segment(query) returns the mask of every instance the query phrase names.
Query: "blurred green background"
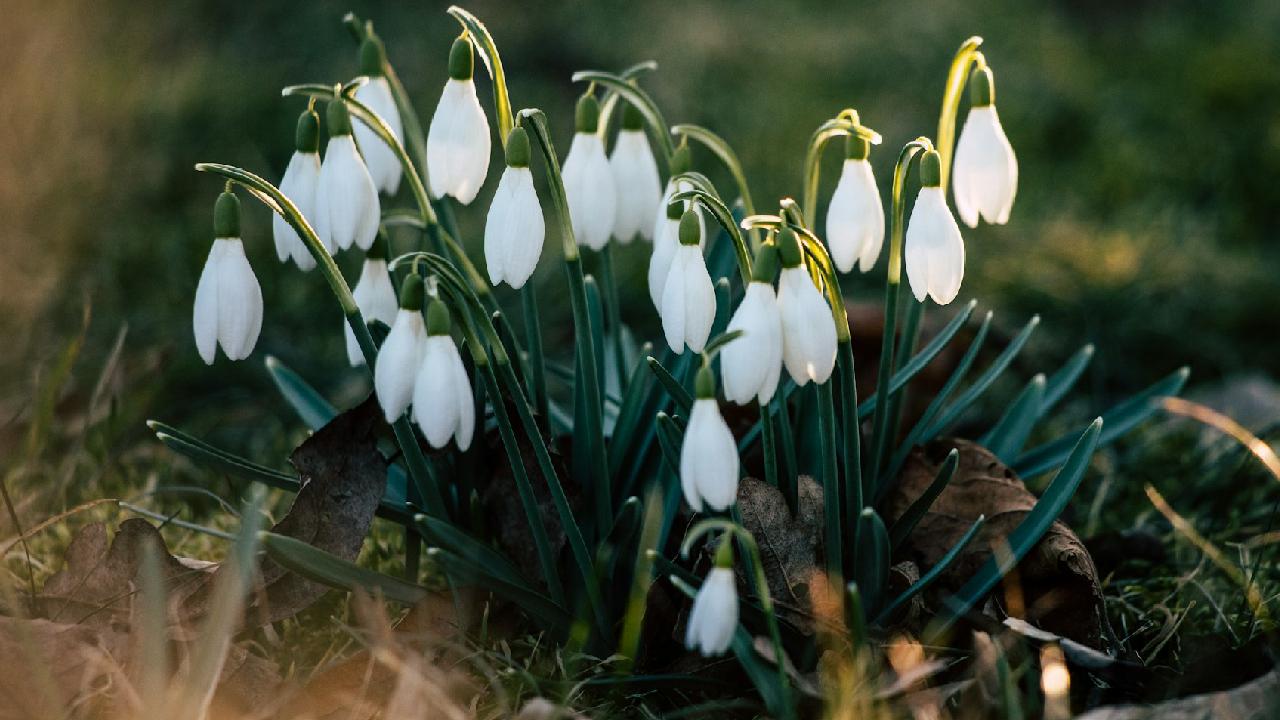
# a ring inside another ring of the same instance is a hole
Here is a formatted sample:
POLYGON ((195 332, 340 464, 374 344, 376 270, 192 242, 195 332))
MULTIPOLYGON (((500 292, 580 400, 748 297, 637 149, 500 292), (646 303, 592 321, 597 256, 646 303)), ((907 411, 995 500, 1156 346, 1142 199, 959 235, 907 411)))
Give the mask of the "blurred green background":
MULTIPOLYGON (((1008 326, 1037 311, 1045 317, 1035 353, 1057 359, 1088 340, 1100 347, 1091 375, 1095 397, 1139 388, 1185 363, 1194 367, 1193 383, 1250 370, 1280 372, 1280 334, 1277 329, 1280 203, 1280 4, 1271 0, 1211 1, 931 2, 500 2, 477 0, 466 5, 487 23, 504 57, 514 104, 546 109, 562 154, 570 139, 575 69, 616 69, 651 58, 661 67, 642 81, 672 122, 702 123, 738 149, 762 211, 784 195, 799 194, 803 151, 814 126, 850 105, 886 139, 871 157, 881 186, 887 188, 898 147, 918 134, 934 135, 946 68, 958 44, 977 33, 997 79, 1000 114, 1022 166, 1018 200, 1009 225, 965 231, 969 261, 962 298, 977 297, 1008 326)), ((287 161, 301 100, 278 95, 288 83, 349 80, 356 72, 356 47, 340 21, 347 9, 374 21, 426 124, 444 81, 449 40, 459 31, 442 4, 393 2, 228 3, 173 0, 7 0, 0 36, 5 98, 0 104, 0 319, 5 417, 22 413, 36 380, 51 367, 92 309, 80 364, 97 368, 123 323, 132 412, 122 432, 142 434, 141 417, 159 416, 215 438, 234 433, 241 451, 274 442, 271 430, 296 426, 270 388, 259 359, 273 353, 341 399, 361 392, 361 373, 346 369, 337 308, 320 278, 276 263, 266 210, 246 202, 245 240, 266 297, 265 323, 254 361, 204 368, 191 340, 190 315, 196 281, 211 241, 210 212, 221 183, 191 170, 195 161, 231 162, 277 180, 287 161)), ((642 280, 647 250, 637 246, 621 250, 626 320, 652 331, 655 321, 642 280)), ((545 257, 539 276, 551 345, 564 329, 560 270, 545 257)), ((501 157, 495 151, 490 181, 473 206, 458 212, 474 258, 501 157)), ((884 259, 871 274, 848 279, 851 294, 878 294, 884 259)), ((695 151, 695 163, 729 192, 726 176, 706 153, 695 151)), ((833 185, 840 151, 831 150, 822 203, 833 185)), ((491 109, 489 87, 481 81, 481 102, 491 109)), ((344 256, 343 267, 354 273, 359 259, 344 256)))

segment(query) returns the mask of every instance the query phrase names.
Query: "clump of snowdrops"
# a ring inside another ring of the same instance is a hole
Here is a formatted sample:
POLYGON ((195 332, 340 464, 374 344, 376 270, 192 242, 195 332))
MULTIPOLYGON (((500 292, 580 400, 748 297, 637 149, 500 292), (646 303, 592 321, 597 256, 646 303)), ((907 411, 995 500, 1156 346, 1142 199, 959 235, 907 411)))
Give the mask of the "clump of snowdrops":
MULTIPOLYGON (((812 666, 816 652, 797 653, 771 601, 757 544, 736 513, 744 454, 761 453, 764 476, 794 512, 798 503, 797 428, 813 434, 823 510, 824 596, 838 600, 839 650, 854 655, 867 636, 940 573, 979 532, 981 517, 952 551, 911 588, 890 597, 886 581, 893 551, 955 472, 954 456, 942 467, 929 493, 889 528, 877 511, 912 449, 945 433, 1007 368, 1038 323, 1034 317, 984 372, 958 392, 986 337, 992 314, 981 321, 961 361, 912 427, 904 427, 902 399, 913 378, 965 328, 976 304, 969 301, 925 346, 917 348, 925 306, 953 304, 962 289, 966 258, 962 226, 1009 221, 1019 180, 1017 159, 996 112, 995 76, 974 37, 962 44, 947 75, 937 133, 913 140, 899 151, 885 205, 868 157, 882 140, 855 109, 844 109, 818 127, 802 160, 801 201, 781 198, 773 215, 758 212, 734 150, 709 128, 669 124, 638 81, 656 65, 646 62, 619 73, 579 72, 571 80, 583 84, 567 153, 558 152, 542 110, 513 110, 500 55, 486 27, 464 9, 450 8, 462 31, 447 52, 448 78, 424 129, 372 25, 346 19, 359 43, 359 74, 348 83, 289 86, 285 99, 304 98, 291 159, 278 185, 239 167, 198 164, 227 181, 214 206, 214 240, 195 295, 195 345, 206 363, 249 358, 264 324, 263 296, 242 244, 239 189, 274 211, 272 234, 279 261, 297 266, 294 282, 327 282, 337 304, 317 311, 317 332, 335 331, 340 310, 347 351, 333 371, 368 374, 396 446, 381 514, 406 526, 411 584, 417 581, 420 542, 452 586, 476 585, 513 604, 555 640, 600 657, 618 655, 623 678, 641 658, 648 588, 664 575, 693 599, 683 635, 688 649, 710 656, 733 652, 773 715, 794 715, 793 687, 780 656, 812 666), (493 433, 503 449, 537 563, 522 568, 494 540, 492 525, 475 521, 480 503, 467 469, 493 433), (877 391, 860 402, 841 282, 878 282, 882 255, 885 312, 877 391), (663 337, 639 346, 621 317, 613 267, 616 245, 649 244, 648 289, 663 337), (569 301, 573 348, 543 348, 539 301, 531 278, 540 261, 562 264, 569 301), (819 227, 820 157, 835 139, 843 139, 844 163, 819 227), (483 262, 466 254, 454 212, 485 212, 483 262), (726 194, 692 165, 692 145, 705 146, 735 181, 726 194), (488 207, 472 208, 487 182, 494 139, 505 163, 488 207), (754 417, 747 432, 733 431, 721 412, 726 403, 744 406, 754 417), (477 97, 477 54, 493 86, 489 110, 477 97), (354 290, 335 261, 345 254, 363 259, 354 290), (711 570, 700 580, 689 557, 711 547, 711 570), (392 230, 410 227, 413 247, 393 254, 392 230), (543 257, 548 222, 562 242, 558 258, 543 257), (512 305, 524 316, 522 336, 505 317, 512 305), (553 449, 568 442, 568 478, 553 449), (556 517, 547 523, 538 496, 550 497, 556 517), (958 139, 955 131, 967 88, 969 101, 958 139), (411 205, 397 208, 401 185, 408 186, 411 205), (759 634, 773 650, 766 658, 752 639, 759 634), (535 171, 543 176, 546 196, 538 195, 535 171), (565 553, 551 541, 563 532, 565 553)), ((948 603, 933 625, 936 637, 990 591, 1063 510, 1099 443, 1110 441, 1147 416, 1149 396, 1177 392, 1186 373, 1165 379, 1080 431, 1025 450, 1032 429, 1069 390, 1089 360, 1088 346, 1055 373, 1033 377, 980 441, 1023 475, 1058 472, 999 558, 993 557, 948 603)), ((375 586, 394 600, 401 582, 315 552, 266 545, 283 563, 337 587, 375 586)), ((308 384, 272 358, 268 369, 314 429, 333 415, 308 384)), ((255 465, 167 430, 166 441, 188 454, 219 457, 253 477, 255 465)))

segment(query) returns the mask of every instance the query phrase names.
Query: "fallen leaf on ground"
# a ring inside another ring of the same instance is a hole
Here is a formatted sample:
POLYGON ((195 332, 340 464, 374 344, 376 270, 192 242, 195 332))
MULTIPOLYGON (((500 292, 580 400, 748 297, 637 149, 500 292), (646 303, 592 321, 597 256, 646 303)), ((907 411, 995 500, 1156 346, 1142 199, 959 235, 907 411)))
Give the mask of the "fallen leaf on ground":
MULTIPOLYGON (((942 439, 913 451, 886 503, 886 520, 896 521, 933 481, 940 465, 952 448, 959 449, 959 463, 954 477, 904 543, 899 556, 914 560, 925 573, 947 553, 980 515, 986 515, 986 523, 979 535, 930 589, 933 597, 959 589, 990 557, 994 548, 1005 546, 1007 537, 1023 520, 1038 500, 1014 473, 985 448, 964 439, 942 439)), ((1095 566, 1082 542, 1064 522, 1056 521, 1005 581, 1006 610, 1058 635, 1071 638, 1100 649, 1106 634, 1102 595, 1095 566)))

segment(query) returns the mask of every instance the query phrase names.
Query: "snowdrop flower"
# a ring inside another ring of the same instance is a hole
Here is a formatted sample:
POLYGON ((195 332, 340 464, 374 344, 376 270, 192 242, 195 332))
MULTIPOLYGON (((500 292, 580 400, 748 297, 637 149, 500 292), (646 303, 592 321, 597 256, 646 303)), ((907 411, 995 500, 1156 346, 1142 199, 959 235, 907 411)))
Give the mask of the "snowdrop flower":
MULTIPOLYGON (((670 168, 671 178, 667 182, 660 202, 655 210, 652 236, 655 242, 658 240, 661 229, 668 218, 668 207, 673 196, 678 192, 682 192, 692 189, 692 185, 686 181, 675 182, 674 177, 687 172, 691 169, 691 154, 686 141, 682 141, 671 157, 670 168)), ((702 215, 701 208, 697 208, 687 199, 683 204, 681 211, 695 207, 698 214, 703 238, 706 236, 705 220, 702 215)))
MULTIPOLYGON (((353 291, 353 295, 365 323, 370 324, 377 321, 391 327, 397 317, 398 305, 387 264, 387 238, 380 233, 366 256, 359 279, 353 291)), ((344 318, 343 325, 349 362, 354 367, 365 364, 365 357, 348 322, 344 318)))
MULTIPOLYGON (((315 198, 321 170, 321 162, 318 150, 319 134, 319 117, 309 106, 299 117, 295 138, 295 151, 288 164, 279 186, 280 191, 293 202, 304 218, 313 223, 316 216, 315 198)), ((315 267, 316 262, 302 239, 283 217, 273 213, 273 235, 278 258, 283 263, 292 259, 301 270, 308 271, 315 267)))
POLYGON ((834 366, 836 353, 836 330, 829 306, 802 263, 802 255, 798 239, 790 228, 784 227, 778 234, 778 248, 783 268, 779 277, 778 299, 782 328, 784 365, 797 385, 802 386, 811 380, 819 384, 828 381, 834 366))
POLYGON ((693 352, 701 352, 708 339, 715 313, 716 302, 714 289, 700 245, 701 238, 697 216, 691 212, 685 212, 679 223, 678 234, 679 245, 675 249, 662 294, 661 316, 664 333, 669 345, 674 352, 681 353, 686 346, 693 352))
POLYGON ((727 332, 742 331, 742 335, 721 349, 721 374, 727 399, 742 406, 756 400, 763 405, 768 403, 774 394, 781 373, 783 347, 781 318, 776 295, 772 283, 778 264, 776 249, 771 245, 761 245, 753 265, 753 275, 741 303, 727 326, 727 332))
POLYGON ((720 655, 728 651, 738 624, 739 610, 735 576, 733 566, 732 541, 726 535, 718 549, 714 567, 707 576, 696 595, 687 623, 685 645, 690 650, 699 650, 704 657, 720 655))
POLYGON ((388 423, 393 423, 403 414, 413 400, 415 383, 425 351, 426 330, 421 311, 423 299, 423 280, 417 273, 409 275, 402 284, 399 301, 399 307, 389 333, 377 355, 374 374, 375 391, 388 423))
POLYGON ((356 246, 366 251, 372 244, 377 232, 380 219, 380 206, 376 187, 355 145, 349 113, 342 100, 334 100, 329 103, 327 111, 329 138, 316 192, 314 225, 317 235, 330 253, 356 246))
POLYGON ((545 224, 541 207, 534 189, 532 173, 529 168, 530 146, 526 131, 519 126, 511 130, 506 145, 506 168, 501 177, 487 217, 484 239, 484 251, 490 282, 495 286, 505 281, 517 289, 523 286, 535 269, 543 247, 545 232, 545 224))
POLYGON ((432 448, 443 448, 453 438, 460 451, 466 451, 471 443, 475 425, 475 409, 472 388, 457 347, 450 333, 449 311, 441 300, 433 298, 428 306, 425 346, 413 393, 413 416, 432 448))
MULTIPOLYGON (((397 141, 403 143, 404 139, 401 118, 384 71, 385 53, 381 40, 371 34, 363 42, 360 49, 361 74, 367 79, 355 92, 355 99, 369 108, 384 121, 397 141)), ((356 142, 377 188, 388 195, 395 195, 400 182, 402 171, 401 164, 394 151, 376 135, 372 130, 361 121, 353 129, 356 142)))
POLYGON ((214 211, 214 242, 201 275, 195 295, 193 318, 193 330, 199 354, 207 364, 212 365, 219 345, 229 360, 245 359, 253 350, 261 329, 263 304, 260 286, 246 257, 240 235, 240 205, 237 197, 228 189, 217 198, 214 211))
POLYGON ((681 485, 686 501, 695 512, 702 512, 704 507, 719 511, 725 510, 736 501, 740 468, 736 442, 719 409, 715 395, 715 381, 711 369, 704 363, 697 375, 695 383, 696 398, 690 416, 681 450, 680 463, 681 485))
POLYGON ((965 261, 965 248, 959 228, 946 203, 944 192, 940 186, 940 158, 937 152, 930 150, 923 154, 920 163, 921 186, 906 229, 904 256, 908 279, 913 293, 918 301, 923 301, 927 294, 939 305, 949 304, 957 296, 963 276, 965 261))
POLYGON ((846 142, 846 159, 828 210, 826 222, 827 241, 833 262, 840 272, 847 273, 852 270, 856 260, 861 271, 865 273, 875 264, 883 244, 885 229, 884 210, 868 158, 870 144, 858 135, 850 135, 846 142))
POLYGON ((599 118, 599 107, 594 95, 586 94, 579 99, 575 115, 575 134, 563 165, 562 175, 574 235, 578 242, 598 251, 604 248, 614 227, 617 199, 614 177, 606 157, 602 139, 597 133, 599 118))
POLYGON ((956 149, 953 175, 955 204, 962 220, 970 227, 976 227, 980 216, 988 223, 1003 224, 1007 222, 1017 191, 1018 167, 1016 157, 1001 125, 994 103, 993 77, 989 68, 982 67, 974 70, 970 79, 971 107, 959 137, 956 149))
POLYGON ((657 167, 643 127, 643 118, 638 109, 628 103, 623 112, 622 123, 609 163, 618 195, 612 236, 623 243, 630 243, 638 233, 647 240, 652 240, 654 227, 651 220, 661 200, 661 187, 657 167))
POLYGON ((430 125, 427 141, 427 168, 432 190, 440 197, 451 195, 464 205, 474 200, 487 175, 491 148, 490 131, 485 113, 479 102, 473 77, 474 63, 471 41, 464 37, 455 40, 449 55, 449 79, 445 86, 430 125))

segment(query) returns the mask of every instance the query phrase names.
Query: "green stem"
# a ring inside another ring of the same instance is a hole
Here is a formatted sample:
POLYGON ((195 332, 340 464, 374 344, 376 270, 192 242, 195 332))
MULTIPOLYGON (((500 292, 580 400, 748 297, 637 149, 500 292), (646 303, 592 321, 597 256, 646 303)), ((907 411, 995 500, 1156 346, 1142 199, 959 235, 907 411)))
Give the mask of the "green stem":
POLYGON ((884 305, 884 317, 881 354, 877 375, 878 397, 873 422, 872 451, 867 481, 873 491, 878 486, 880 469, 888 442, 888 413, 891 400, 889 389, 892 373, 902 266, 903 240, 905 232, 905 205, 904 190, 910 163, 919 153, 932 149, 930 141, 923 137, 906 144, 900 153, 895 168, 892 187, 892 221, 884 305))
POLYGON ((881 138, 879 134, 859 124, 856 112, 845 110, 840 117, 826 121, 817 129, 811 138, 806 153, 804 171, 804 193, 801 207, 805 218, 816 221, 817 198, 821 168, 821 156, 827 142, 834 138, 855 135, 862 137, 872 144, 880 144, 881 138))
POLYGON ((837 366, 839 371, 839 385, 841 392, 841 426, 843 430, 844 470, 844 520, 846 537, 852 540, 850 545, 856 547, 857 543, 856 531, 858 516, 864 506, 864 489, 862 483, 861 460, 861 441, 860 424, 857 412, 857 399, 856 376, 852 346, 848 339, 838 344, 837 366))
POLYGON ((840 507, 841 503, 836 454, 836 433, 832 383, 828 382, 817 386, 819 409, 819 427, 822 456, 822 484, 824 496, 825 555, 829 582, 836 588, 842 587, 843 565, 842 553, 843 547, 840 507))
POLYGON ((777 462, 775 442, 771 415, 768 403, 758 403, 762 433, 762 440, 764 471, 766 482, 773 487, 778 487, 777 462))
POLYGON ((618 391, 620 395, 625 393, 627 379, 625 375, 627 368, 625 360, 620 304, 613 263, 613 242, 608 242, 600 253, 600 278, 606 322, 612 333, 612 348, 615 358, 615 375, 618 385, 618 391))
POLYGON ((973 36, 966 40, 961 46, 954 57, 948 73, 938 124, 937 139, 937 149, 941 158, 941 187, 945 193, 948 187, 955 142, 955 129, 960 100, 967 82, 971 65, 984 62, 982 55, 978 50, 983 41, 981 37, 973 36))
POLYGON ((523 308, 529 366, 529 395, 543 423, 549 423, 549 401, 546 390, 545 364, 538 306, 535 286, 531 282, 524 285, 520 292, 523 308))
MULTIPOLYGON (((273 185, 261 177, 240 168, 223 164, 199 163, 194 167, 197 171, 214 173, 242 185, 273 211, 280 215, 298 234, 316 261, 321 274, 326 280, 340 305, 366 360, 365 368, 371 373, 376 363, 377 348, 348 285, 333 258, 325 248, 312 228, 293 202, 273 185)), ((391 424, 412 478, 422 493, 427 512, 433 516, 443 518, 447 516, 446 506, 436 480, 430 470, 407 416, 403 416, 391 424)))
POLYGON ((521 125, 528 125, 542 153, 551 196, 560 228, 565 269, 568 280, 575 332, 575 356, 582 369, 581 375, 586 381, 583 390, 587 408, 587 426, 582 433, 575 433, 577 439, 588 443, 593 477, 592 492, 597 493, 597 507, 610 509, 597 519, 600 537, 607 537, 613 521, 611 492, 603 431, 601 392, 594 348, 595 344, 588 311, 584 277, 579 250, 574 235, 558 160, 547 129, 545 115, 538 109, 525 109, 518 114, 521 125))

